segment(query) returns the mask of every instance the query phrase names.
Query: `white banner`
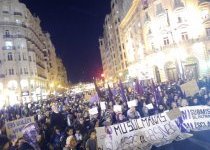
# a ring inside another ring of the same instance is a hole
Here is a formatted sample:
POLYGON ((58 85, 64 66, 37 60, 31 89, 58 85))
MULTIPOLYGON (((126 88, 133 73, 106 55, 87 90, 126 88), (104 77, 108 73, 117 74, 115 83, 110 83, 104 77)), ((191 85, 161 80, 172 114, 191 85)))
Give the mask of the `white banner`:
POLYGON ((147 150, 151 149, 152 145, 159 146, 165 145, 170 143, 180 135, 181 135, 181 133, 178 127, 175 122, 170 120, 166 113, 162 113, 157 115, 156 115, 139 119, 136 119, 132 120, 122 123, 114 125, 108 127, 104 127, 96 128, 98 145, 99 149, 108 150, 137 150, 135 149, 142 150, 147 150))
POLYGON ((178 125, 180 129, 184 130, 184 128, 188 129, 189 130, 196 131, 209 130, 210 128, 210 106, 187 106, 189 107, 178 108, 181 110, 182 114, 177 120, 177 125, 178 125))

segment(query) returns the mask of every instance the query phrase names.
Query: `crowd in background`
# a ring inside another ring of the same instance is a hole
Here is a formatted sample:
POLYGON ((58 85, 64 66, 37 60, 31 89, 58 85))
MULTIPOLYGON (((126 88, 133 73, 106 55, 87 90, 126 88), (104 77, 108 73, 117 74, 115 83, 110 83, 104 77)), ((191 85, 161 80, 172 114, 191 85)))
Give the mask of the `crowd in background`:
POLYGON ((152 81, 146 84, 137 81, 140 85, 141 89, 135 87, 137 86, 127 87, 124 84, 124 88, 115 86, 115 87, 111 89, 109 88, 100 92, 99 100, 91 103, 84 98, 87 93, 81 93, 74 95, 69 95, 61 98, 57 98, 22 104, 4 107, 0 111, 0 150, 46 150, 50 149, 59 150, 72 150, 76 149, 81 150, 85 149, 90 150, 97 150, 97 139, 95 129, 96 127, 107 126, 119 123, 124 122, 130 119, 135 119, 149 116, 179 107, 201 105, 210 105, 210 80, 206 78, 203 80, 198 81, 198 83, 200 90, 197 94, 192 97, 188 97, 181 91, 180 86, 184 81, 181 81, 174 83, 167 82, 158 84, 154 84, 152 81), (22 138, 16 139, 9 139, 6 137, 5 122, 27 117, 34 116, 37 124, 30 124, 26 126, 22 138), (138 101, 137 106, 129 108, 126 102, 135 99, 138 101), (98 107, 98 115, 90 115, 88 110, 94 107, 98 107), (114 105, 122 105, 122 112, 116 112, 112 109, 114 105), (101 110, 100 103, 102 101, 106 102, 106 110, 101 110), (152 104, 153 108, 148 110, 147 104, 152 104))

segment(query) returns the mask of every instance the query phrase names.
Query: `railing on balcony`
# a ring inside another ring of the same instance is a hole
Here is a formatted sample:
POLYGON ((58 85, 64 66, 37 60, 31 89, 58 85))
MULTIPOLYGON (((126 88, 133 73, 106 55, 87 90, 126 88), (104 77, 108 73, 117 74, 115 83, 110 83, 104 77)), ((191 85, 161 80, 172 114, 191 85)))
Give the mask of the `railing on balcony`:
POLYGON ((16 49, 15 46, 4 46, 3 45, 2 50, 15 50, 16 49))
POLYGON ((45 69, 44 65, 40 64, 42 63, 37 62, 36 64, 40 67, 44 69, 45 69))
POLYGON ((47 77, 43 75, 39 74, 38 73, 38 77, 40 77, 46 79, 47 79, 47 77))
POLYGON ((3 35, 3 38, 24 38, 24 35, 3 35))
POLYGON ((3 38, 13 38, 13 35, 7 34, 8 35, 3 35, 3 38))
POLYGON ((210 1, 208 0, 199 0, 198 4, 200 5, 204 5, 210 3, 210 1))

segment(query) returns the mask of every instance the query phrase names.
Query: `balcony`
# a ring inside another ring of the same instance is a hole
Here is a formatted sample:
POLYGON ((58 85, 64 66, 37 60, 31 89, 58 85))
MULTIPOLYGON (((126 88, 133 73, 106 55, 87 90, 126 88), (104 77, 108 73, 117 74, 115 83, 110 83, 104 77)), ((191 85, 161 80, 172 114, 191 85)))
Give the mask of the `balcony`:
POLYGON ((42 63, 37 62, 37 64, 36 62, 37 66, 42 67, 40 68, 45 69, 44 65, 40 64, 42 63))
POLYGON ((7 34, 8 35, 3 35, 3 38, 13 38, 13 35, 7 34))
POLYGON ((209 0, 199 0, 198 5, 200 6, 204 5, 208 5, 210 2, 209 0))
POLYGON ((2 50, 16 50, 15 46, 4 46, 3 45, 2 50))
POLYGON ((174 5, 174 10, 178 10, 184 8, 184 3, 180 0, 175 0, 174 5))
POLYGON ((38 73, 38 77, 45 79, 47 79, 47 77, 43 75, 39 74, 38 73))

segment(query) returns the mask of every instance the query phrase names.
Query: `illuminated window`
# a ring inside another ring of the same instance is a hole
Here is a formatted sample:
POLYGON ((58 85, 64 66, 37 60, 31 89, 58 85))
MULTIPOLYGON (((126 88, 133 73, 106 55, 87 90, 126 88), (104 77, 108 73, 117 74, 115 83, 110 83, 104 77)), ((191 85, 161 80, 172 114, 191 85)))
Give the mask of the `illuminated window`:
POLYGON ((8 61, 12 61, 13 60, 13 56, 11 52, 9 52, 8 55, 8 61))
POLYGON ((13 45, 12 41, 5 41, 5 46, 8 47, 12 47, 13 45))
POLYGON ((18 19, 16 19, 16 23, 19 24, 22 22, 18 19))
POLYGON ((184 41, 188 40, 188 36, 187 32, 182 32, 181 35, 183 41, 184 41))
POLYGON ((169 45, 170 44, 169 39, 168 37, 164 37, 163 39, 164 45, 169 45))

